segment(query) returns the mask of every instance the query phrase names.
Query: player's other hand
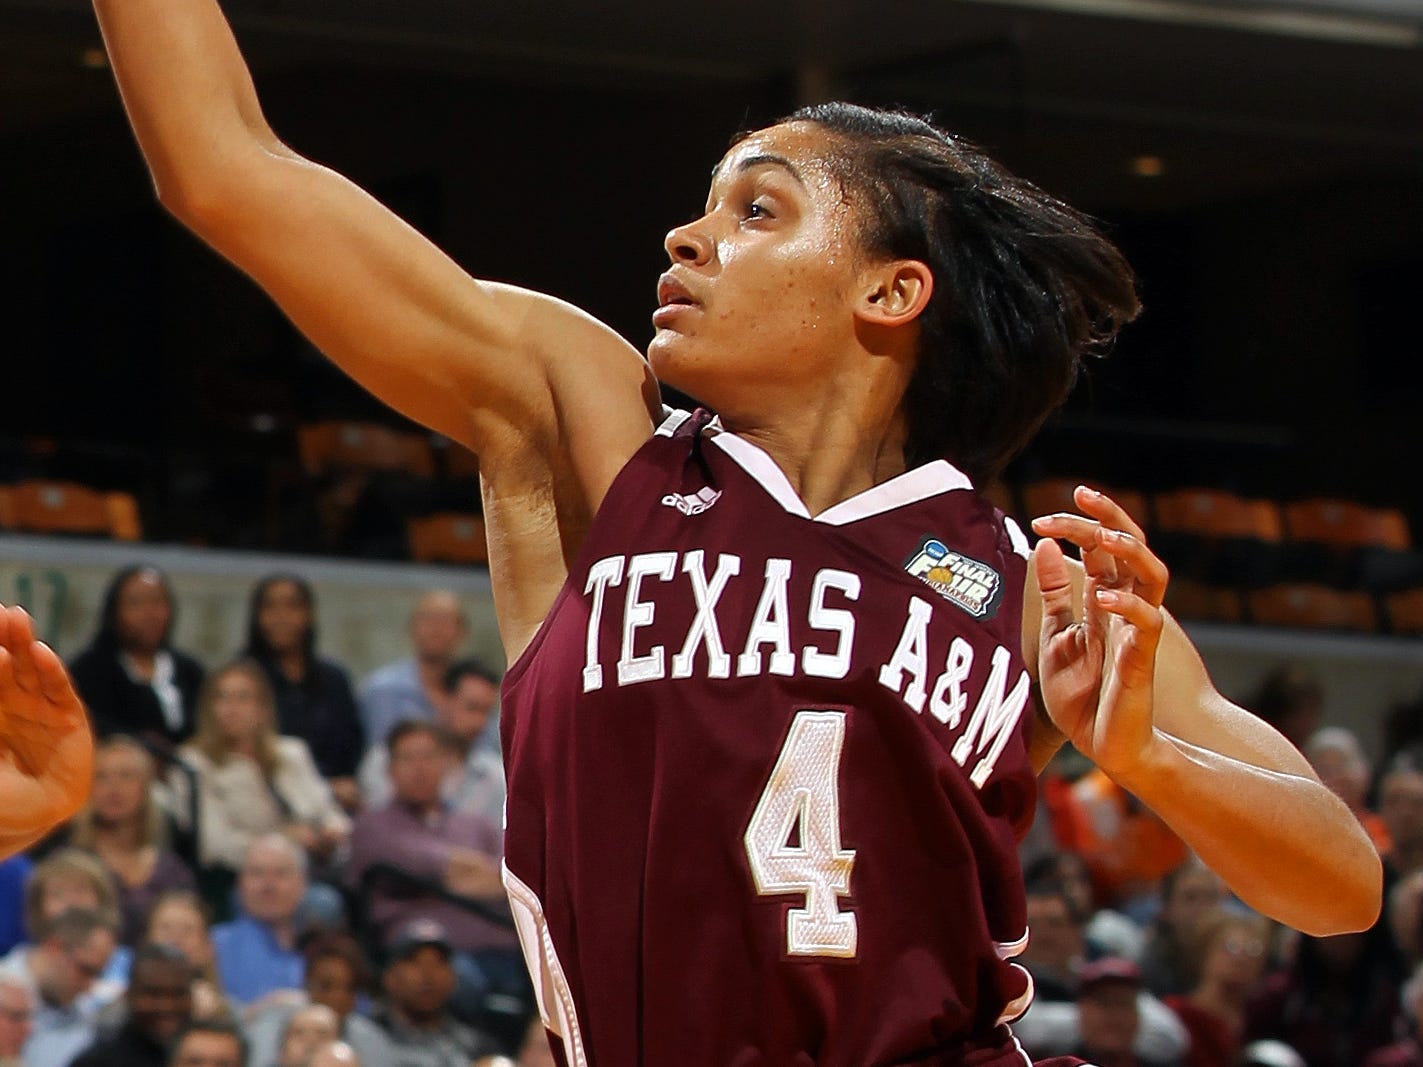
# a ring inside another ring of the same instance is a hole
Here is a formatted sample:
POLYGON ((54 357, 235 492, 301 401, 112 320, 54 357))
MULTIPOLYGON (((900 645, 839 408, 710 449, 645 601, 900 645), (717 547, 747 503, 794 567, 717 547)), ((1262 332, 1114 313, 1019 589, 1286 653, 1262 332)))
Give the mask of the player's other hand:
POLYGON ((30 617, 22 608, 0 606, 0 852, 21 838, 34 839, 73 815, 88 797, 92 776, 93 744, 86 711, 57 653, 36 638, 30 617))
POLYGON ((1049 717, 1076 747, 1114 778, 1126 777, 1149 764, 1157 738, 1153 725, 1153 691, 1156 651, 1164 624, 1162 605, 1168 578, 1167 568, 1147 546, 1142 529, 1113 499, 1085 487, 1077 487, 1073 498, 1083 515, 1061 513, 1033 519, 1033 529, 1044 538, 1035 549, 1033 562, 1044 605, 1039 643, 1039 684, 1049 717), (1085 575, 1080 616, 1075 608, 1073 574, 1055 538, 1067 540, 1080 548, 1085 575))

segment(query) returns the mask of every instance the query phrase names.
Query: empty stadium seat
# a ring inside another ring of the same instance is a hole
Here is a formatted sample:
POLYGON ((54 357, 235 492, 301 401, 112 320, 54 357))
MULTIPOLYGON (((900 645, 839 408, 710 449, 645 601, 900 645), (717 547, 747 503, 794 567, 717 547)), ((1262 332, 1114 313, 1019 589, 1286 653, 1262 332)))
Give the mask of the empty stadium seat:
POLYGON ((407 531, 412 557, 419 562, 487 563, 488 553, 484 521, 479 515, 445 513, 407 521, 407 531))
POLYGON ((1240 623, 1244 616, 1242 595, 1235 588, 1215 586, 1186 579, 1173 578, 1167 587, 1165 604, 1172 614, 1181 619, 1230 623, 1240 623))
POLYGON ((1205 488, 1184 488, 1156 494, 1153 500, 1157 528, 1163 531, 1183 533, 1205 538, 1230 539, 1250 539, 1267 542, 1278 542, 1282 539, 1283 529, 1279 508, 1273 501, 1249 499, 1222 490, 1205 488))
POLYGON ((1393 594, 1385 598, 1385 607, 1392 632, 1400 634, 1423 634, 1423 587, 1393 594))
POLYGON ((36 533, 96 534, 126 541, 138 541, 142 535, 137 503, 132 495, 119 492, 101 492, 75 483, 42 481, 27 481, 16 484, 10 491, 11 511, 15 528, 36 533))
POLYGON ((322 422, 299 427, 297 432, 300 457, 303 467, 311 474, 322 474, 340 470, 355 471, 396 471, 430 479, 434 473, 434 460, 429 439, 424 435, 399 431, 379 424, 344 422, 322 422))
POLYGON ((1284 511, 1285 525, 1291 540, 1322 543, 1340 548, 1379 548, 1403 551, 1410 547, 1411 540, 1405 515, 1397 509, 1375 509, 1356 502, 1336 499, 1310 499, 1286 505, 1284 511))
POLYGON ((1315 584, 1287 584, 1254 591, 1248 595, 1247 604, 1253 621, 1266 625, 1366 632, 1378 630, 1378 612, 1373 598, 1367 593, 1342 591, 1315 584))

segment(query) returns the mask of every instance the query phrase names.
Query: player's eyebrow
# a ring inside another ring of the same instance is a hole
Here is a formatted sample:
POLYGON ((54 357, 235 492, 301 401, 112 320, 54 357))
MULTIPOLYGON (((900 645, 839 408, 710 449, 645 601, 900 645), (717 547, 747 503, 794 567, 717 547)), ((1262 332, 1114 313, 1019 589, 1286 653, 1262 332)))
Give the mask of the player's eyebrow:
MULTIPOLYGON (((737 164, 736 173, 743 173, 760 166, 776 166, 786 171, 799 184, 804 187, 805 183, 799 171, 790 160, 783 156, 771 153, 761 153, 746 157, 737 164)), ((713 169, 711 177, 713 184, 721 173, 721 166, 719 162, 713 169)))

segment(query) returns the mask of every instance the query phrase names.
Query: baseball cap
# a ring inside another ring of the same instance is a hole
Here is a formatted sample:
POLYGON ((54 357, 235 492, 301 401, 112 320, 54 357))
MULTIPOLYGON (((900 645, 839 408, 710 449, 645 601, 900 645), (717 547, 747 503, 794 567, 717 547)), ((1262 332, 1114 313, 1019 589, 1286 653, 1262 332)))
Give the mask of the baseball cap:
POLYGON ((1086 964, 1079 973, 1079 992, 1086 992, 1093 988, 1112 982, 1118 982, 1137 987, 1142 986, 1142 977, 1139 968, 1129 960, 1117 957, 1105 957, 1086 964))
POLYGON ((451 956, 453 950, 446 931, 442 924, 432 919, 413 919, 403 927, 391 946, 389 956, 391 963, 407 958, 420 948, 428 946, 437 948, 447 957, 451 956))

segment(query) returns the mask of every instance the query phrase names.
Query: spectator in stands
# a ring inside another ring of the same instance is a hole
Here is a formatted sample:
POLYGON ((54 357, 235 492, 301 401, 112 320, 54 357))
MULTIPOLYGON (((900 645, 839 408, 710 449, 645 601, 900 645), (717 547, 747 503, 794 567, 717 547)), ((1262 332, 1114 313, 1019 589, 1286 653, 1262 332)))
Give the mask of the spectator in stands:
POLYGON ((167 577, 151 566, 133 566, 120 571, 110 582, 102 604, 99 628, 91 643, 69 666, 74 685, 89 710, 96 734, 102 737, 115 733, 129 734, 165 750, 185 740, 193 733, 196 698, 205 673, 199 661, 171 646, 171 635, 175 614, 174 598, 167 577))
MULTIPOLYGON (((274 698, 264 671, 252 661, 238 661, 212 673, 199 701, 199 720, 197 736, 180 750, 180 756, 196 773, 200 791, 199 853, 202 864, 236 870, 253 839, 276 830, 284 833, 322 863, 331 860, 348 836, 350 823, 321 776, 303 739, 276 734, 274 698)), ((186 813, 187 779, 173 774, 170 781, 179 812, 186 813)))
POLYGON ((1054 880, 1040 879, 1027 884, 1026 913, 1030 935, 1027 946, 1015 961, 1029 971, 1034 979, 1034 1000, 1065 1002, 1076 1000, 1079 971, 1084 962, 1083 917, 1060 883, 1054 880))
POLYGON ((1318 679, 1310 669, 1300 664, 1285 664, 1271 671, 1265 678, 1248 706, 1260 718, 1272 726, 1298 748, 1302 750, 1310 736, 1318 729, 1323 712, 1323 689, 1318 679))
POLYGON ((395 1051, 395 1060, 405 1067, 467 1067, 473 1059, 498 1051, 487 1038, 452 1017, 448 1007, 457 982, 452 963, 452 948, 440 924, 431 920, 416 920, 408 924, 393 943, 382 983, 386 999, 374 1018, 384 1029, 395 1051))
MULTIPOLYGON (((116 891, 111 877, 100 861, 90 853, 68 847, 58 849, 36 865, 25 888, 24 923, 30 942, 36 944, 48 937, 49 925, 60 915, 72 908, 97 910, 117 932, 121 922, 116 891)), ((112 1000, 121 992, 128 973, 129 953, 127 948, 121 946, 109 956, 109 965, 94 988, 94 996, 101 1000, 112 1000)), ((21 958, 30 945, 23 943, 11 951, 6 960, 21 958)))
POLYGON ((168 945, 144 944, 134 954, 129 985, 126 995, 127 1019, 115 1034, 97 1041, 74 1061, 72 1067, 166 1067, 172 1042, 193 1019, 192 983, 195 969, 182 953, 168 945))
POLYGON ((1416 968, 1400 993, 1400 1005, 1403 1017, 1407 1024, 1407 1034, 1400 1041, 1371 1053, 1364 1063, 1364 1067, 1423 1067, 1423 966, 1416 968))
POLYGON ((251 598, 246 655, 258 662, 266 673, 275 695, 279 733, 305 740, 321 774, 327 778, 338 801, 348 812, 360 803, 355 777, 364 748, 364 735, 349 678, 343 667, 316 655, 315 593, 304 579, 284 574, 265 577, 255 586, 251 598))
MULTIPOLYGON (((1143 1067, 1149 1062, 1138 1057, 1134 1049, 1140 1025, 1138 995, 1141 989, 1141 977, 1138 968, 1129 961, 1108 957, 1088 965, 1082 970, 1077 1003, 1080 1022, 1080 1042, 1074 1054, 1098 1067, 1143 1067)), ((1151 1067, 1169 1067, 1177 1061, 1154 1061, 1151 1067)))
POLYGON ((338 1040, 340 1031, 340 1021, 336 1013, 326 1005, 310 1004, 297 1009, 288 1016, 276 1061, 277 1067, 308 1067, 314 1054, 320 1047, 338 1040))
MULTIPOLYGON (((383 1030, 370 1020, 357 1013, 357 997, 368 992, 370 981, 365 957, 354 940, 346 934, 324 934, 310 940, 303 948, 305 964, 305 987, 309 1003, 324 1006, 336 1014, 338 1037, 352 1046, 363 1061, 378 1066, 393 1062, 392 1051, 383 1030)), ((263 1011, 248 1027, 251 1067, 268 1067, 278 1059, 282 1033, 296 1009, 279 1006, 263 1011)))
POLYGON ((177 1039, 170 1062, 171 1067, 242 1067, 246 1059, 246 1047, 242 1032, 232 1023, 218 1020, 196 1019, 177 1039))
POLYGON ((1381 778, 1379 792, 1379 811, 1392 845, 1384 858, 1385 887, 1389 888, 1400 879, 1423 868, 1423 766, 1408 752, 1394 758, 1381 778))
MULTIPOLYGON (((485 817, 452 809, 441 797, 441 784, 451 761, 448 745, 438 726, 409 720, 391 731, 389 771, 393 797, 386 807, 360 814, 353 832, 348 875, 357 884, 373 864, 387 862, 436 889, 502 909, 506 906, 499 871, 502 853, 500 828, 485 817)), ((370 894, 369 918, 387 941, 414 918, 439 919, 460 956, 459 965, 468 995, 477 998, 489 991, 521 993, 527 980, 515 933, 436 894, 412 892, 408 886, 377 883, 370 894)))
MULTIPOLYGON (((478 743, 488 728, 498 697, 498 677, 478 660, 468 659, 451 664, 446 673, 434 723, 441 726, 454 755, 453 767, 444 780, 441 792, 446 802, 455 809, 479 814, 501 826, 505 786, 502 757, 496 750, 478 743)), ((363 802, 367 809, 385 807, 391 800, 388 746, 384 743, 373 747, 361 764, 360 779, 363 802)))
POLYGON ((1190 939, 1190 955, 1196 982, 1190 994, 1166 996, 1165 1002, 1183 1022, 1190 1034, 1190 1046, 1186 1061, 1187 1067, 1213 1067, 1234 1062, 1240 1050, 1248 1000, 1256 991, 1265 970, 1267 942, 1265 924, 1261 919, 1220 909, 1208 913, 1195 923, 1190 939))
POLYGON ((35 1008, 35 993, 29 984, 13 976, 0 977, 0 1067, 23 1067, 22 1051, 32 1031, 35 1008))
POLYGON ((1252 1042, 1245 1047, 1238 1062, 1238 1067, 1309 1067, 1299 1053, 1284 1042, 1269 1039, 1252 1042))
POLYGON ((421 595, 410 618, 409 632, 414 655, 379 668, 364 681, 358 694, 367 745, 382 743, 395 725, 407 719, 435 721, 446 690, 446 674, 468 634, 467 618, 457 595, 447 590, 433 590, 421 595))
POLYGON ((1024 869, 1025 883, 1054 882, 1067 898, 1078 915, 1088 917, 1083 928, 1084 954, 1087 959, 1115 956, 1139 963, 1144 949, 1145 935, 1141 927, 1125 916, 1110 908, 1093 908, 1093 892, 1089 874, 1082 858, 1074 853, 1064 851, 1048 854, 1024 869))
POLYGON ((169 946, 180 951, 195 969, 192 990, 195 1016, 201 1018, 226 1018, 232 1015, 216 971, 215 954, 209 934, 208 916, 200 898, 195 893, 184 891, 170 891, 159 897, 150 911, 144 940, 169 946))
POLYGON ((1062 824, 1066 839, 1059 842, 1060 846, 1081 856, 1090 873, 1097 902, 1144 922, 1159 893, 1162 877, 1185 860, 1187 848, 1162 820, 1096 767, 1082 776, 1071 788, 1068 810, 1062 824))
POLYGON ((1343 727, 1324 727, 1311 735, 1303 751, 1323 783, 1346 803, 1360 821, 1382 854, 1387 854, 1391 845, 1386 825, 1380 815, 1368 810, 1366 801, 1371 775, 1371 769, 1353 732, 1343 727))
POLYGON ((105 867, 116 889, 121 921, 121 943, 132 946, 140 939, 154 901, 165 891, 196 888, 194 874, 167 846, 166 817, 154 798, 154 766, 152 757, 139 743, 123 735, 114 735, 98 744, 95 754, 93 787, 88 804, 75 817, 67 835, 71 846, 96 855, 105 867))
POLYGON ((96 1040, 98 1016, 106 1002, 90 994, 107 965, 116 945, 117 924, 113 917, 94 909, 73 906, 48 923, 45 937, 26 952, 12 952, 0 966, 0 974, 26 984, 35 994, 37 1002, 32 1031, 22 1054, 27 1067, 67 1067, 73 1059, 96 1040))
POLYGON ((1144 983, 1156 996, 1182 995, 1190 991, 1194 984, 1190 961, 1190 939, 1194 925, 1206 914, 1221 906, 1224 901, 1224 888, 1220 878, 1193 857, 1166 876, 1162 884, 1162 908, 1149 933, 1141 964, 1144 983))
POLYGON ((274 1003, 300 1003, 304 971, 303 960, 296 947, 298 910, 307 889, 306 853, 284 835, 273 833, 256 838, 248 845, 237 884, 242 914, 232 921, 213 928, 211 935, 218 973, 227 996, 251 1015, 274 1003))
POLYGON ((1365 932, 1322 938, 1302 936, 1292 966, 1267 978, 1247 1009, 1246 1041, 1265 1038, 1281 1040, 1300 1052, 1310 1067, 1358 1067, 1370 1052, 1391 1042, 1394 1020, 1398 1013, 1398 966, 1385 926, 1382 922, 1365 932))
POLYGON ((527 1027, 524 1038, 520 1046, 517 1060, 504 1056, 489 1056, 475 1062, 474 1067, 557 1067, 549 1041, 548 1036, 541 1019, 535 1018, 527 1027))
POLYGON ((1383 728, 1383 745, 1379 767, 1387 768, 1396 756, 1402 753, 1423 751, 1423 694, 1416 699, 1398 704, 1391 708, 1384 719, 1383 728))
POLYGON ((335 1041, 323 1045, 314 1052, 309 1062, 309 1067, 361 1067, 363 1061, 351 1045, 345 1042, 335 1041))
POLYGON ((23 899, 25 888, 34 866, 33 861, 23 853, 18 853, 0 862, 0 957, 25 940, 23 899))

